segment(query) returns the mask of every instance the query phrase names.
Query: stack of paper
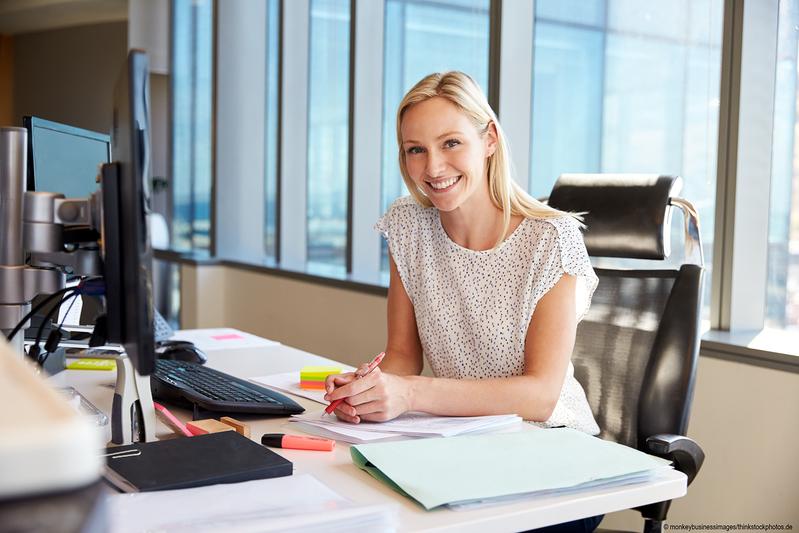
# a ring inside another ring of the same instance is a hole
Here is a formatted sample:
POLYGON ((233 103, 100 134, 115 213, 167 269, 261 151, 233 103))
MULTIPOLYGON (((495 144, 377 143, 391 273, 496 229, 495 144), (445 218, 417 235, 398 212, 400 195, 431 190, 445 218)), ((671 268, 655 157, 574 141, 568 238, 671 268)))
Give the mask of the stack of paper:
POLYGON ((130 533, 143 531, 198 532, 224 531, 229 532, 284 532, 391 531, 396 531, 396 507, 388 505, 359 506, 342 497, 309 474, 287 477, 178 490, 113 495, 108 498, 110 529, 113 533, 130 533))
POLYGON ((602 440, 569 428, 532 430, 505 434, 457 437, 449 439, 431 439, 358 445, 351 448, 352 461, 359 467, 429 509, 441 506, 505 499, 511 496, 571 491, 609 484, 623 484, 641 481, 669 467, 669 462, 622 445, 602 440))
POLYGON ((365 422, 354 424, 338 420, 335 416, 315 414, 311 415, 293 415, 290 421, 302 424, 303 428, 315 434, 351 443, 360 443, 392 439, 393 440, 410 437, 448 437, 459 435, 489 432, 521 425, 523 419, 516 415, 505 415, 462 417, 449 417, 435 416, 422 413, 406 413, 390 421, 379 423, 365 422))

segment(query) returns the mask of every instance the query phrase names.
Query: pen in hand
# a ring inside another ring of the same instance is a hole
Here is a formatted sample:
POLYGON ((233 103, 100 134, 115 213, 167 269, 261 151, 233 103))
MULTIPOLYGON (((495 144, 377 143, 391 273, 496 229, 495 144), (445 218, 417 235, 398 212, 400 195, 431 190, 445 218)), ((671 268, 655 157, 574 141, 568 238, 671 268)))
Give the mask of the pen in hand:
MULTIPOLYGON (((377 355, 374 358, 368 365, 366 371, 362 374, 357 374, 355 379, 359 379, 367 375, 375 369, 381 362, 385 356, 385 352, 382 352, 377 355)), ((325 409, 324 414, 331 414, 345 398, 341 398, 332 401, 325 409)))

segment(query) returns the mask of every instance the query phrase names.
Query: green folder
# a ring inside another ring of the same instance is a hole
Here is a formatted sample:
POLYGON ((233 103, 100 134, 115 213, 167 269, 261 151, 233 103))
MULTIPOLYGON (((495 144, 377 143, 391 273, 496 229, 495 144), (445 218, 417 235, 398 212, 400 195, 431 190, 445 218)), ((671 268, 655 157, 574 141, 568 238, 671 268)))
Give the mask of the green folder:
POLYGON ((439 506, 544 491, 572 490, 601 484, 640 479, 650 472, 669 465, 668 461, 619 444, 599 439, 569 428, 558 428, 485 435, 433 438, 351 446, 352 459, 357 466, 401 493, 413 499, 429 510, 439 506))

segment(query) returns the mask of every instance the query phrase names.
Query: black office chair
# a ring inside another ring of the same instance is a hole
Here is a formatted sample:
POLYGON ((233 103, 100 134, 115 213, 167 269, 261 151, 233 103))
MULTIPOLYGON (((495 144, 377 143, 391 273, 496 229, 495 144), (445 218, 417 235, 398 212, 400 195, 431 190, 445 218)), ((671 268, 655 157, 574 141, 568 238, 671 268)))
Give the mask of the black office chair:
MULTIPOLYGON (((694 258, 694 264, 686 262, 677 269, 626 269, 594 268, 600 280, 589 311, 578 327, 573 359, 576 377, 583 386, 601 431, 600 436, 673 461, 675 468, 685 473, 690 484, 702 465, 704 454, 699 446, 686 435, 700 341, 700 320, 703 279, 703 259, 696 212, 689 202, 674 197, 681 185, 681 178, 671 176, 639 175, 570 174, 559 177, 548 200, 549 205, 565 211, 584 213, 584 238, 589 255, 596 258, 604 257, 665 260, 670 254, 670 225, 672 207, 681 208, 685 218, 686 259, 694 258)), ((670 503, 666 501, 638 508, 645 520, 644 532, 661 531, 670 503)))

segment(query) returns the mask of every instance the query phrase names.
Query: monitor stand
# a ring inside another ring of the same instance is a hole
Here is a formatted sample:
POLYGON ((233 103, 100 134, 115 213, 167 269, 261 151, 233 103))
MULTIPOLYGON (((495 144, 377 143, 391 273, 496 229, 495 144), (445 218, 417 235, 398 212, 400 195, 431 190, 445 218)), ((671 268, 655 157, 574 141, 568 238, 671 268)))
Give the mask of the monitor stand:
POLYGON ((111 441, 115 444, 130 444, 136 441, 141 442, 150 442, 156 440, 155 435, 156 421, 149 376, 141 376, 134 368, 129 357, 124 353, 116 353, 117 375, 112 407, 111 425, 112 435, 111 441))

